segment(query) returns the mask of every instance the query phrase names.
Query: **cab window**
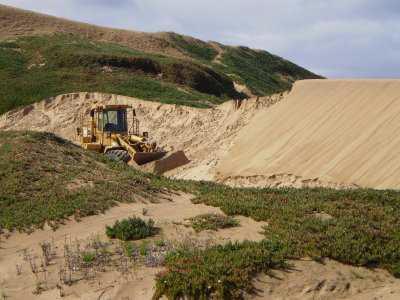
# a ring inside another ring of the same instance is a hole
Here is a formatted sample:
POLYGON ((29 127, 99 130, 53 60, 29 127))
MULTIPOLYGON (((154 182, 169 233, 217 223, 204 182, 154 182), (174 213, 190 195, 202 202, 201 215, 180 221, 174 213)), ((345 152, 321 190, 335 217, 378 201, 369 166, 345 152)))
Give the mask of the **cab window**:
POLYGON ((114 132, 123 132, 127 130, 126 127, 126 111, 124 110, 109 110, 107 111, 103 111, 103 125, 104 123, 103 131, 114 132))

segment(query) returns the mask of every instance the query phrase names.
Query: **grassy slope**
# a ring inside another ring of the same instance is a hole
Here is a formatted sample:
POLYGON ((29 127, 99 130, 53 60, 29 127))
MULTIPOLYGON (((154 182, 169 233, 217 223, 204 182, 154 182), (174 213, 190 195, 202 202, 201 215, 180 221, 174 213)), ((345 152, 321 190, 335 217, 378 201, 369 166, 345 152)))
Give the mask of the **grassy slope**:
POLYGON ((223 47, 224 51, 222 58, 223 65, 218 65, 218 69, 227 74, 231 74, 232 79, 246 85, 254 95, 266 95, 283 92, 291 89, 292 85, 296 80, 307 79, 315 79, 322 78, 301 67, 298 66, 291 62, 265 51, 258 51, 245 47, 223 47))
POLYGON ((91 42, 85 39, 63 35, 20 38, 13 42, 0 42, 0 113, 58 94, 79 91, 99 91, 119 94, 168 103, 173 103, 204 107, 208 103, 220 103, 225 99, 235 94, 232 83, 222 75, 216 75, 209 69, 173 58, 164 57, 160 55, 148 54, 114 44, 91 42), (163 73, 163 79, 158 78, 159 73, 163 73), (104 67, 108 68, 111 72, 105 71, 104 67))
POLYGON ((135 202, 139 197, 153 199, 158 190, 146 177, 130 169, 108 161, 105 157, 92 152, 88 152, 73 144, 51 134, 30 132, 0 132, 0 229, 10 229, 29 230, 34 227, 42 226, 46 221, 55 226, 65 218, 72 216, 81 217, 96 214, 103 211, 119 202, 135 202))
POLYGON ((188 249, 171 253, 166 262, 167 271, 158 276, 157 295, 193 294, 222 293, 229 292, 232 297, 241 290, 251 290, 251 278, 258 272, 283 265, 284 258, 298 258, 306 256, 317 258, 328 257, 344 263, 362 266, 386 268, 396 276, 400 276, 400 191, 382 191, 365 189, 342 191, 327 189, 237 189, 210 183, 174 180, 141 173, 126 166, 109 162, 103 156, 87 152, 51 134, 26 132, 0 132, 0 224, 1 228, 26 230, 36 226, 42 226, 46 221, 56 224, 69 216, 83 216, 95 214, 108 208, 118 201, 135 201, 138 196, 153 199, 156 193, 164 188, 194 193, 196 197, 195 202, 220 207, 227 215, 242 215, 269 222, 265 230, 265 237, 269 242, 231 245, 204 250, 188 249), (184 268, 193 264, 196 268, 184 268), (212 286, 212 290, 207 290, 206 286, 212 286))
POLYGON ((233 81, 237 81, 248 86, 254 94, 265 95, 288 90, 296 79, 320 78, 318 76, 283 59, 265 52, 252 50, 244 47, 230 47, 221 45, 221 63, 214 62, 218 52, 211 43, 173 33, 162 33, 152 34, 105 28, 70 21, 11 8, 0 5, 0 113, 62 93, 81 91, 95 91, 122 94, 156 101, 201 107, 208 107, 231 98, 245 97, 234 90, 233 81), (105 72, 103 67, 112 66, 112 72, 105 72))
POLYGON ((254 50, 247 47, 236 47, 219 45, 222 50, 221 58, 218 64, 214 60, 218 54, 217 50, 209 43, 189 37, 173 33, 169 33, 171 44, 188 56, 194 59, 198 60, 227 75, 234 81, 244 84, 256 95, 268 95, 289 90, 296 80, 307 79, 316 79, 323 78, 293 63, 266 51, 258 50, 254 50))

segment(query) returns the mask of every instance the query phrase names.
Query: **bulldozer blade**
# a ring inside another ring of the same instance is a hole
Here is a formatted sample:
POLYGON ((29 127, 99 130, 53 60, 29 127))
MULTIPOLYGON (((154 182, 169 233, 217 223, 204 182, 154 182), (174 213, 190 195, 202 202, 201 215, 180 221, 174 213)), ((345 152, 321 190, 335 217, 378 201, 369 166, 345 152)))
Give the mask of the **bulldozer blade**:
POLYGON ((160 175, 168 171, 172 170, 190 163, 190 160, 188 159, 183 151, 178 151, 174 153, 163 159, 155 161, 154 172, 155 173, 159 175, 160 175))
POLYGON ((160 159, 166 155, 166 152, 138 152, 134 154, 133 160, 139 165, 143 165, 153 161, 159 160, 160 159))

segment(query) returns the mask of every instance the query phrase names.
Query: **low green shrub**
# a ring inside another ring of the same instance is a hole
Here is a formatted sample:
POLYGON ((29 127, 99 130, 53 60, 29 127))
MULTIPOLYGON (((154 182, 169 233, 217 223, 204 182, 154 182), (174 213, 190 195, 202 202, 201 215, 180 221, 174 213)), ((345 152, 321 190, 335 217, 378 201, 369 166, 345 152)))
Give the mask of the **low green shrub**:
POLYGON ((220 214, 204 214, 189 219, 191 225, 196 232, 200 232, 206 230, 212 230, 217 231, 215 230, 239 226, 239 222, 235 219, 233 217, 227 216, 220 214))
POLYGON ((154 226, 154 222, 151 218, 148 222, 136 217, 130 217, 132 218, 125 219, 121 221, 116 221, 114 225, 110 227, 111 226, 106 226, 106 233, 109 238, 116 238, 125 241, 134 240, 138 240, 154 235, 157 229, 154 226))
POLYGON ((274 269, 286 268, 285 256, 287 251, 281 243, 277 242, 264 240, 260 242, 229 243, 225 245, 219 245, 205 249, 189 249, 185 248, 179 249, 168 254, 165 261, 166 271, 159 273, 156 279, 156 291, 152 299, 159 299, 164 296, 170 299, 238 299, 242 298, 243 292, 250 293, 254 291, 252 280, 256 274, 274 269))

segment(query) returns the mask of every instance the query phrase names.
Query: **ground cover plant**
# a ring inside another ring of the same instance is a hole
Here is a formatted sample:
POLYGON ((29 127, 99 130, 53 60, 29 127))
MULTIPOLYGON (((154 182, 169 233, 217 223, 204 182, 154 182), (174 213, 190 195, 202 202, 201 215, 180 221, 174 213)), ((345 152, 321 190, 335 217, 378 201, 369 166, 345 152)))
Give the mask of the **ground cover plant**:
POLYGON ((239 226, 239 221, 232 217, 223 215, 221 214, 203 214, 189 219, 189 221, 191 225, 196 232, 200 232, 206 230, 212 230, 217 231, 215 230, 221 229, 235 227, 239 226))
POLYGON ((151 218, 147 222, 137 217, 131 217, 131 218, 120 220, 122 221, 116 221, 113 226, 106 226, 106 233, 109 238, 114 238, 125 241, 136 240, 143 239, 152 236, 157 232, 157 228, 154 226, 154 222, 151 218))
MULTIPOLYGON (((330 258, 346 264, 368 267, 378 267, 388 269, 395 277, 400 277, 400 192, 391 190, 374 190, 370 189, 338 190, 321 188, 315 189, 296 189, 290 188, 276 189, 236 188, 205 182, 198 183, 190 181, 169 181, 168 184, 175 188, 196 194, 195 203, 202 203, 218 207, 228 215, 241 215, 250 217, 256 220, 269 222, 264 231, 266 241, 279 241, 284 250, 284 257, 292 259, 310 257, 320 261, 324 258, 330 258)), ((174 300, 180 295, 185 295, 197 300, 208 294, 208 284, 215 283, 215 262, 207 264, 195 275, 183 267, 183 260, 173 260, 166 272, 161 274, 157 281, 159 295, 163 294, 174 300)), ((202 256, 195 263, 201 262, 202 267, 207 252, 189 251, 184 257, 193 257, 202 256)), ((244 287, 236 289, 240 294, 230 295, 226 298, 220 291, 216 299, 240 298, 244 287)), ((222 257, 219 261, 227 264, 222 257)), ((262 242, 256 247, 264 247, 262 242)), ((239 282, 246 282, 242 277, 239 282)))
POLYGON ((167 255, 165 261, 166 271, 159 274, 157 278, 156 291, 153 299, 160 299, 164 294, 169 299, 180 299, 184 298, 191 299, 238 299, 242 297, 244 292, 249 293, 253 292, 252 280, 255 275, 261 272, 268 272, 274 269, 286 268, 285 256, 287 255, 285 247, 281 243, 264 240, 266 241, 258 242, 229 243, 225 245, 218 245, 204 249, 185 249, 183 248, 172 251, 167 255))
POLYGON ((265 238, 270 239, 277 239, 283 242, 291 249, 294 257, 310 256, 315 258, 328 257, 344 263, 369 267, 382 267, 387 269, 395 275, 400 277, 400 192, 388 190, 382 191, 369 189, 337 190, 320 188, 316 189, 237 189, 209 183, 205 183, 200 186, 195 202, 219 207, 228 215, 244 215, 259 221, 265 221, 269 224, 265 229, 265 238))

